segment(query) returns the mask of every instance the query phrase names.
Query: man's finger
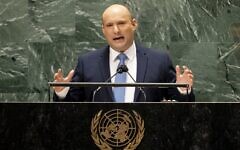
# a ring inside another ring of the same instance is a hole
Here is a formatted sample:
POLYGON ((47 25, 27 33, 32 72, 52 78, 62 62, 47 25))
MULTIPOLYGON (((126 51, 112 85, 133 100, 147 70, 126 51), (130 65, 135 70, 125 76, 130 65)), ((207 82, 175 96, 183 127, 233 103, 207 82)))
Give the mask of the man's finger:
POLYGON ((179 77, 181 73, 181 69, 180 69, 179 65, 176 65, 176 69, 175 67, 176 71, 176 76, 179 77))
POLYGON ((54 80, 60 80, 61 79, 61 75, 59 73, 55 73, 54 76, 54 80))
POLYGON ((186 74, 192 74, 192 71, 188 69, 185 69, 183 73, 186 74))
POLYGON ((188 74, 188 77, 192 79, 195 77, 191 74, 188 74))
POLYGON ((71 70, 68 74, 66 78, 65 79, 66 83, 67 82, 71 81, 74 74, 74 70, 71 70))
POLYGON ((57 73, 62 74, 62 69, 59 68, 57 73))
POLYGON ((183 65, 184 72, 183 70, 183 74, 192 74, 192 72, 188 67, 184 66, 183 65))
POLYGON ((54 79, 55 81, 58 75, 56 72, 54 75, 54 79))
POLYGON ((181 67, 185 70, 189 68, 188 67, 184 65, 181 67))
POLYGON ((58 69, 58 72, 54 74, 54 78, 55 80, 59 80, 63 79, 62 70, 63 69, 58 69))

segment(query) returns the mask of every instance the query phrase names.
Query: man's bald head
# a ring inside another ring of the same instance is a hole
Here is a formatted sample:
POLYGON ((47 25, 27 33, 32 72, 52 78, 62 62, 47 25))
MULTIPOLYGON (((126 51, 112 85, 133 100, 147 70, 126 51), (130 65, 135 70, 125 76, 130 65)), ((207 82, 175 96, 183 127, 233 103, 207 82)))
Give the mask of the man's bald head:
POLYGON ((106 8, 102 15, 102 24, 104 24, 104 19, 110 15, 121 13, 127 15, 131 21, 133 19, 132 15, 130 11, 126 6, 119 4, 114 4, 106 8))

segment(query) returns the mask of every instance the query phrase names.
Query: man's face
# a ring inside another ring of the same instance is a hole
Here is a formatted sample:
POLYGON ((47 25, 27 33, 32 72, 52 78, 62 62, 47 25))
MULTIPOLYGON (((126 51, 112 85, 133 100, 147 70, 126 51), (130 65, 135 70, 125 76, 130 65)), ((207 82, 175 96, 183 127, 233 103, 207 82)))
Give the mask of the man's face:
POLYGON ((128 10, 123 7, 117 7, 113 9, 111 9, 111 8, 105 11, 102 18, 103 23, 102 24, 102 30, 105 37, 109 45, 114 49, 122 52, 126 50, 132 45, 134 38, 134 33, 136 29, 137 25, 137 23, 135 19, 132 19, 130 14, 128 10))

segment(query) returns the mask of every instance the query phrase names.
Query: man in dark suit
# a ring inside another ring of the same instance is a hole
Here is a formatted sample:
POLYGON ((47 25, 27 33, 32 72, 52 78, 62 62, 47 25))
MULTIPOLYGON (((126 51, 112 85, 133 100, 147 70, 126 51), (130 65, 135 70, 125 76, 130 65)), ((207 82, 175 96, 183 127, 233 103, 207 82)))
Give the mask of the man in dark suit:
POLYGON ((116 88, 106 87, 99 89, 93 97, 93 93, 97 87, 72 88, 54 87, 55 92, 54 97, 54 101, 93 101, 91 100, 102 102, 143 102, 148 101, 155 102, 159 102, 163 100, 192 101, 196 100, 195 99, 191 88, 193 84, 193 75, 190 69, 184 66, 182 71, 179 66, 176 66, 176 72, 173 66, 171 60, 166 52, 161 52, 142 47, 134 42, 134 34, 138 24, 135 18, 133 18, 128 8, 122 5, 114 4, 107 8, 102 15, 102 31, 109 45, 103 48, 79 57, 77 66, 76 66, 75 70, 70 71, 65 79, 60 68, 54 77, 56 82, 103 82, 113 76, 120 64, 124 64, 129 68, 129 72, 133 79, 127 74, 118 74, 111 79, 112 82, 122 82, 122 78, 125 82, 132 83, 136 81, 141 82, 170 83, 188 83, 190 94, 186 95, 187 88, 170 88, 166 89, 152 88, 144 88, 143 91, 138 88, 128 87, 124 88, 114 87, 116 88), (122 101, 118 101, 119 98, 122 101))

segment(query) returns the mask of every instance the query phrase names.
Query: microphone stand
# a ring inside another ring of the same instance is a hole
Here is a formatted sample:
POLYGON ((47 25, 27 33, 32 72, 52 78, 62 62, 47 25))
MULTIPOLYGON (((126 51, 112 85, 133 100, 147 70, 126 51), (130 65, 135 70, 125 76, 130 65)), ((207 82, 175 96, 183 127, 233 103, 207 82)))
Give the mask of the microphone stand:
MULTIPOLYGON (((126 65, 121 65, 124 72, 126 72, 135 83, 136 83, 136 81, 128 71, 128 69, 126 65)), ((143 94, 145 102, 147 99, 146 98, 146 94, 142 88, 143 87, 138 87, 142 94, 143 94)))
MULTIPOLYGON (((117 69, 116 73, 106 80, 105 82, 108 82, 115 76, 119 73, 122 74, 120 73, 127 72, 129 75, 128 70, 128 69, 126 65, 120 65, 117 69)), ((95 100, 95 96, 98 91, 103 87, 99 86, 96 90, 93 91, 93 95, 92 102, 96 101, 95 100)), ((131 76, 130 74, 130 76, 133 80, 135 82, 133 78, 131 76)))
MULTIPOLYGON (((146 94, 142 88, 143 87, 138 87, 142 94, 143 94, 145 102, 146 102, 147 98, 146 100, 146 94)), ((128 71, 127 72, 127 73, 136 84, 136 80, 134 80, 134 79, 128 71)))
MULTIPOLYGON (((113 77, 117 75, 117 73, 122 73, 123 72, 121 68, 119 67, 116 72, 115 74, 108 78, 105 82, 109 82, 113 77)), ((93 91, 92 103, 93 102, 95 101, 95 96, 98 91, 103 87, 99 86, 98 88, 93 91)))

